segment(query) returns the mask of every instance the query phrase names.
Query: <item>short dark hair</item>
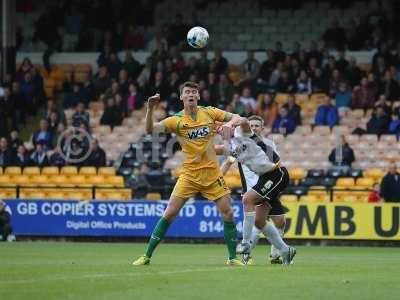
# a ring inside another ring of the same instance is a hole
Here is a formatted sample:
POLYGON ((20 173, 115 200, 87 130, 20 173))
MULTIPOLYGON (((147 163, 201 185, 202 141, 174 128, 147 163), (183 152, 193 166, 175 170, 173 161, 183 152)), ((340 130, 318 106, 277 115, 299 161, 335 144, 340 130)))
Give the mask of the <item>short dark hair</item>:
POLYGON ((180 87, 180 94, 182 94, 183 90, 185 87, 192 88, 199 90, 199 85, 195 82, 191 81, 187 81, 183 83, 180 87))
POLYGON ((264 125, 264 120, 261 116, 255 115, 253 115, 249 117, 248 120, 249 121, 255 120, 256 121, 260 121, 263 127, 264 125))

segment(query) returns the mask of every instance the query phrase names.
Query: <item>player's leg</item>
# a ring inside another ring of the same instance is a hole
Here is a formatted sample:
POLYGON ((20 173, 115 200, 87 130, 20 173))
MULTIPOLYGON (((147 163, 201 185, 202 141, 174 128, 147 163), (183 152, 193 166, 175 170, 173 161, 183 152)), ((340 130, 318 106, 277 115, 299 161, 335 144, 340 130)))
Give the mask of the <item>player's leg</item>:
POLYGON ((158 245, 164 237, 170 225, 180 210, 184 205, 187 199, 194 195, 198 191, 198 187, 185 177, 181 175, 178 180, 170 197, 167 208, 164 212, 163 216, 158 222, 154 228, 145 251, 145 254, 132 263, 135 265, 144 265, 149 264, 154 251, 158 245))
MULTIPOLYGON (((285 215, 271 215, 270 218, 274 224, 274 225, 282 238, 283 238, 284 234, 285 226, 286 222, 285 215)), ((274 245, 271 245, 270 260, 271 264, 281 264, 282 262, 279 251, 274 245)))
POLYGON ((229 258, 228 263, 235 265, 241 265, 240 260, 237 260, 236 250, 237 242, 237 232, 236 225, 234 221, 233 210, 231 206, 231 200, 230 193, 216 200, 215 202, 222 216, 224 224, 224 238, 228 251, 229 258))
POLYGON ((238 265, 242 266, 243 264, 240 259, 237 259, 236 254, 237 236, 237 232, 236 225, 234 221, 233 210, 231 204, 231 200, 230 191, 221 175, 212 185, 206 186, 201 189, 201 194, 208 199, 214 201, 222 216, 224 224, 224 238, 228 251, 228 259, 227 264, 236 266, 238 265))
POLYGON ((244 216, 243 221, 243 235, 241 244, 238 245, 237 250, 238 253, 250 253, 251 249, 250 242, 252 237, 252 233, 255 222, 256 216, 255 205, 261 201, 262 201, 262 196, 254 190, 250 188, 243 196, 242 200, 244 212, 243 213, 244 216))
POLYGON ((187 199, 185 199, 171 195, 168 205, 162 217, 160 218, 155 227, 148 242, 144 255, 139 258, 133 262, 133 265, 145 265, 150 263, 150 259, 152 256, 154 251, 158 245, 163 239, 170 225, 180 210, 184 205, 187 199))

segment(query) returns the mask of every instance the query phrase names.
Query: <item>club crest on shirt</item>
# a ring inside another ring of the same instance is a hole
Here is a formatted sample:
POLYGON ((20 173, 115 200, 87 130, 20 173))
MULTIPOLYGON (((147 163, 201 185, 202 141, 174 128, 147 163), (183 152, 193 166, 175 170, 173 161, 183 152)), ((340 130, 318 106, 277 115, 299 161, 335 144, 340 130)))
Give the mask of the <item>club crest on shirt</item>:
POLYGON ((188 138, 191 139, 197 139, 206 137, 209 134, 210 130, 208 126, 204 126, 199 128, 193 129, 188 131, 188 138))

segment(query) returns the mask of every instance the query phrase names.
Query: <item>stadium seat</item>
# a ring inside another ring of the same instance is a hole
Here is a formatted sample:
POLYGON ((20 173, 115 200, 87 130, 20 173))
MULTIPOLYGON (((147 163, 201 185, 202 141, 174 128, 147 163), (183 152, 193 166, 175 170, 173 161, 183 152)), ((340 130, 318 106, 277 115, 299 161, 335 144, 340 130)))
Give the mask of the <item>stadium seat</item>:
POLYGON ((43 175, 47 175, 51 176, 60 174, 59 173, 59 171, 58 167, 46 167, 42 168, 41 174, 43 175))
POLYGON ((99 200, 128 200, 132 199, 131 194, 132 194, 130 189, 96 189, 96 199, 99 200))
POLYGON ((4 174, 3 173, 3 169, 4 168, 0 167, 0 175, 4 174))
POLYGON ((161 195, 160 193, 150 192, 152 193, 147 193, 145 197, 146 200, 155 201, 161 200, 161 195))
POLYGON ((20 167, 6 167, 5 172, 4 170, 4 174, 9 175, 18 175, 22 174, 22 172, 20 167))
POLYGON ((362 188, 372 188, 372 187, 374 184, 374 179, 369 177, 365 177, 361 178, 358 178, 356 182, 356 186, 362 188))
POLYGON ((313 134, 319 135, 322 136, 327 136, 331 134, 331 130, 329 126, 315 126, 313 130, 313 134))
POLYGON ((33 175, 40 175, 40 168, 38 167, 25 167, 23 170, 23 174, 26 175, 30 176, 33 175))
POLYGON ((280 201, 284 203, 292 202, 296 202, 298 201, 298 197, 295 195, 284 194, 280 196, 280 201))
POLYGON ((381 169, 377 168, 371 168, 364 171, 364 177, 368 177, 373 178, 376 182, 381 180, 384 175, 384 173, 381 169))
POLYGON ((343 188, 347 188, 351 187, 355 185, 354 178, 350 177, 341 177, 343 178, 338 178, 338 180, 336 182, 336 186, 339 187, 343 188))
POLYGON ((89 184, 95 186, 99 186, 103 185, 105 181, 105 177, 101 175, 97 175, 95 176, 89 176, 86 180, 86 184, 89 184))
POLYGON ((88 176, 97 175, 97 171, 95 167, 81 167, 79 171, 80 176, 81 175, 88 176))
POLYGON ((330 197, 324 186, 311 186, 308 191, 308 195, 313 196, 317 199, 313 202, 320 202, 329 201, 330 199, 330 197))
POLYGON ((100 183, 99 186, 116 187, 124 187, 124 178, 121 176, 106 176, 108 177, 104 177, 104 181, 101 185, 100 183))
POLYGON ((11 181, 11 177, 8 175, 0 175, 0 186, 8 186, 6 185, 14 186, 15 184, 11 181))
POLYGON ((59 200, 65 199, 65 193, 61 191, 49 191, 51 192, 46 192, 46 198, 50 199, 59 200))
POLYGON ((77 167, 73 166, 64 166, 66 167, 62 167, 61 170, 60 174, 65 175, 76 175, 78 174, 78 170, 77 167))
POLYGON ((75 175, 73 176, 69 176, 68 179, 68 184, 79 187, 89 187, 92 185, 87 183, 86 182, 86 177, 83 175, 75 175))
POLYGON ((291 168, 287 171, 289 171, 289 175, 291 179, 295 180, 296 183, 301 179, 305 177, 306 175, 306 171, 302 168, 291 168))
POLYGON ((57 175, 49 177, 50 184, 51 183, 57 186, 64 186, 68 185, 69 181, 68 182, 68 177, 65 175, 57 175))
POLYGON ((14 176, 13 175, 12 180, 16 185, 23 186, 29 186, 33 184, 31 182, 29 176, 25 175, 17 175, 19 176, 14 176))
POLYGON ((7 188, 1 187, 0 190, 0 199, 12 199, 16 198, 16 189, 14 188, 7 188))
POLYGON ((314 195, 302 195, 299 200, 300 202, 304 202, 313 203, 320 202, 316 196, 314 195))
POLYGON ((111 167, 100 167, 98 170, 98 175, 109 176, 115 176, 116 172, 115 168, 111 167))
POLYGON ((37 176, 32 176, 30 177, 30 181, 32 185, 45 186, 53 186, 53 184, 51 184, 47 175, 35 175, 37 176))

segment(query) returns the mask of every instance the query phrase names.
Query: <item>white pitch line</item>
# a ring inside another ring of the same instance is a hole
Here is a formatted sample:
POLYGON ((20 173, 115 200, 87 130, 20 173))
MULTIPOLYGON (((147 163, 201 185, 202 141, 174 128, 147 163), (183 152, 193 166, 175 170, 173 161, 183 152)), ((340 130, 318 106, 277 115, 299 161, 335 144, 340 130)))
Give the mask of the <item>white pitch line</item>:
POLYGON ((187 273, 198 272, 209 272, 218 271, 233 270, 241 268, 229 267, 217 267, 219 268, 197 269, 191 269, 171 271, 162 272, 158 272, 150 273, 152 272, 140 273, 119 273, 111 274, 107 273, 93 274, 88 274, 77 276, 64 276, 60 277, 40 278, 34 279, 12 280, 0 280, 0 287, 9 284, 27 284, 31 283, 52 282, 70 280, 92 279, 101 278, 126 277, 138 277, 149 276, 170 275, 187 273))

